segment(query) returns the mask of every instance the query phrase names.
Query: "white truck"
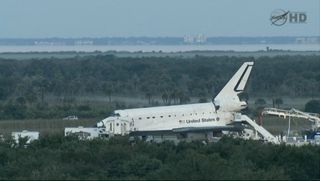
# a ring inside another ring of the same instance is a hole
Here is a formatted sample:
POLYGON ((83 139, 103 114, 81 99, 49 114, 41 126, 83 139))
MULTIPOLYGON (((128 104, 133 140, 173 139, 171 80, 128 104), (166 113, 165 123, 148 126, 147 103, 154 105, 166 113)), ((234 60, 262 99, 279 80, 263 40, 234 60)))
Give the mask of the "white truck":
POLYGON ((22 138, 27 138, 26 144, 30 144, 32 141, 40 139, 39 138, 39 132, 35 131, 30 131, 24 130, 20 132, 12 132, 11 137, 12 135, 13 140, 14 139, 17 144, 19 143, 19 139, 22 138))

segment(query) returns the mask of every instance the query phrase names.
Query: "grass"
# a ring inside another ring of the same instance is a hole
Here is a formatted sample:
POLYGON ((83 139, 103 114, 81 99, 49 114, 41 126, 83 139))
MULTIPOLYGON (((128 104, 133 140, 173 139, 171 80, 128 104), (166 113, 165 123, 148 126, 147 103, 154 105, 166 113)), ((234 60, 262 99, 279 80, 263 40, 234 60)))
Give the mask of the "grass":
POLYGON ((31 131, 39 131, 40 135, 57 134, 64 134, 64 128, 67 127, 79 127, 77 126, 91 127, 96 124, 99 120, 91 119, 68 120, 57 119, 28 119, 24 120, 4 120, 0 121, 0 133, 6 135, 11 134, 11 132, 18 131, 26 130, 31 131))
MULTIPOLYGON (((41 136, 51 134, 64 134, 64 128, 67 127, 79 127, 77 126, 91 127, 95 125, 100 120, 94 119, 85 119, 73 120, 51 119, 29 119, 25 120, 6 120, 0 121, 0 134, 8 135, 15 131, 20 131, 24 130, 33 131, 39 131, 41 136)), ((275 135, 280 135, 282 131, 282 133, 287 133, 288 127, 288 119, 286 119, 275 117, 265 116, 267 117, 263 117, 263 127, 275 135)), ((291 135, 299 136, 303 130, 311 128, 311 122, 303 119, 291 119, 291 135)))
MULTIPOLYGON (((265 116, 263 119, 262 126, 270 132, 275 135, 279 135, 282 133, 281 132, 286 134, 288 130, 288 118, 285 119, 277 117, 265 116)), ((305 119, 297 118, 291 118, 291 127, 290 132, 291 136, 296 136, 301 135, 302 131, 307 130, 305 129, 310 129, 312 124, 311 122, 305 119)))
MULTIPOLYGON (((11 132, 16 131, 28 130, 31 131, 39 131, 40 135, 53 134, 64 134, 64 127, 77 127, 79 126, 90 127, 96 124, 101 118, 80 119, 75 121, 71 120, 64 120, 60 119, 36 119, 14 120, 0 120, 0 134, 11 134, 11 132)), ((282 133, 286 133, 288 128, 288 119, 285 119, 277 117, 263 116, 263 127, 264 127, 273 134, 278 135, 282 132, 282 133)), ((104 105, 105 107, 108 100, 107 96, 101 96, 98 95, 94 96, 84 96, 76 98, 76 102, 80 104, 86 104, 90 105, 94 109, 101 109, 104 105)), ((122 102, 128 106, 133 108, 136 107, 150 107, 146 98, 140 97, 135 97, 115 96, 111 98, 114 101, 118 101, 122 102)), ((307 98, 283 98, 285 104, 280 106, 289 108, 294 107, 298 109, 303 110, 306 102, 311 99, 307 98)), ((311 124, 309 121, 301 119, 291 119, 291 128, 292 132, 297 134, 306 129, 311 128, 311 124)), ((258 98, 250 98, 249 103, 249 108, 255 109, 257 105, 254 105, 254 101, 258 98)), ((270 98, 264 98, 267 102, 266 107, 272 107, 272 103, 270 98)), ((191 103, 195 103, 199 100, 196 98, 191 98, 191 103)), ((162 104, 162 100, 159 98, 154 98, 154 100, 162 104)), ((55 99, 54 97, 50 97, 50 102, 53 103, 55 99)), ((256 117, 250 116, 253 119, 257 119, 256 117)))

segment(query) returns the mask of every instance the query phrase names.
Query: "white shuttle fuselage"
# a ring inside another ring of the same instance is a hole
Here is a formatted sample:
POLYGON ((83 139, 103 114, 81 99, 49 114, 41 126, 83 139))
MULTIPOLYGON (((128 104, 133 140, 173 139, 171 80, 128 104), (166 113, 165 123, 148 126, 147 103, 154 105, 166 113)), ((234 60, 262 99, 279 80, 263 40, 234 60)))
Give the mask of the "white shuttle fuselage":
POLYGON ((239 99, 238 94, 243 92, 254 62, 245 62, 214 99, 214 101, 207 103, 188 104, 184 105, 165 106, 145 108, 128 109, 120 110, 115 110, 113 115, 103 120, 96 125, 99 127, 104 127, 111 133, 117 135, 117 134, 122 135, 133 133, 174 132, 180 133, 187 132, 193 132, 217 130, 229 130, 235 127, 231 125, 235 119, 235 114, 248 106, 246 102, 239 99))

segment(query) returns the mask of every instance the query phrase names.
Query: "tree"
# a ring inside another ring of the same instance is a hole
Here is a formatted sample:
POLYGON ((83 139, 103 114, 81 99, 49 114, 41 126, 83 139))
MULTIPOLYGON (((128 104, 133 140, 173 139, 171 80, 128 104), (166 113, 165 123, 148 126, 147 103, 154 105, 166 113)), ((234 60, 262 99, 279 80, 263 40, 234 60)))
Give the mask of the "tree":
POLYGON ((283 100, 280 98, 276 98, 275 100, 275 104, 277 105, 278 109, 282 103, 283 105, 283 100))
POLYGON ((305 111, 307 112, 320 113, 320 100, 312 100, 308 102, 307 102, 305 106, 305 111))
POLYGON ((162 94, 162 96, 161 97, 164 104, 168 104, 168 101, 169 97, 166 91, 162 94))
POLYGON ((37 95, 34 91, 34 89, 29 89, 31 90, 28 90, 25 96, 25 97, 28 103, 29 102, 31 105, 37 101, 37 95))
POLYGON ((133 86, 135 91, 137 91, 137 88, 139 84, 140 80, 138 76, 136 75, 138 74, 134 74, 133 79, 132 77, 133 81, 132 79, 133 86))
POLYGON ((177 95, 179 100, 179 104, 184 104, 190 102, 190 98, 184 93, 182 91, 178 91, 177 95))
POLYGON ((113 85, 111 84, 104 84, 104 92, 106 96, 107 94, 109 102, 113 101, 112 100, 113 89, 113 85))
POLYGON ((207 98, 203 97, 199 98, 198 102, 201 103, 206 103, 207 102, 207 98))
POLYGON ((148 104, 151 104, 152 98, 152 93, 148 91, 145 95, 145 96, 148 100, 148 104))
POLYGON ((245 92, 243 92, 238 95, 240 100, 243 101, 248 101, 249 99, 249 94, 245 92))
POLYGON ((173 100, 173 103, 176 104, 177 104, 178 101, 176 101, 180 98, 178 97, 179 91, 177 89, 173 89, 170 94, 169 96, 170 100, 173 100))
POLYGON ((50 90, 48 89, 50 86, 50 82, 46 79, 42 77, 38 77, 32 82, 33 86, 37 87, 40 94, 41 100, 41 104, 44 104, 44 100, 47 90, 50 90))
POLYGON ((23 97, 18 97, 17 99, 16 97, 16 102, 20 105, 22 106, 26 104, 26 99, 23 97))
POLYGON ((260 98, 255 101, 255 105, 263 106, 267 103, 266 102, 264 99, 260 98))

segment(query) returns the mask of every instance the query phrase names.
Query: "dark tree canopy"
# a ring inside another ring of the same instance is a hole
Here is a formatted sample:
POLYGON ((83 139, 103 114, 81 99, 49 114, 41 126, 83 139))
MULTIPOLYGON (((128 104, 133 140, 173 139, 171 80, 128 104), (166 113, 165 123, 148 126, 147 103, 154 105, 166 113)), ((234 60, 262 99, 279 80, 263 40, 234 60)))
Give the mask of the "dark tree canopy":
POLYGON ((312 100, 308 102, 307 102, 305 106, 305 111, 307 112, 320 113, 320 100, 312 100))
MULTIPOLYGON (((222 88, 244 61, 252 61, 253 57, 234 57, 224 56, 208 57, 202 56, 186 57, 117 57, 112 55, 96 56, 88 56, 68 58, 51 58, 20 60, 0 59, 0 119, 10 119, 54 117, 60 117, 72 113, 82 114, 91 117, 103 115, 98 111, 77 112, 77 98, 84 96, 105 96, 109 105, 114 101, 113 97, 119 96, 130 97, 138 97, 148 100, 149 105, 159 105, 159 102, 166 105, 187 103, 193 100, 211 100, 222 88), (41 115, 36 110, 41 110, 41 115), (52 101, 53 98, 60 101, 52 101)), ((296 55, 292 56, 259 57, 255 59, 255 65, 245 93, 239 96, 246 101, 251 97, 313 97, 320 96, 320 57, 313 55, 305 56, 296 55)), ((273 101, 279 108, 283 101, 279 99, 273 101)), ((104 108, 100 111, 109 112, 110 108, 104 108)))
POLYGON ((62 180, 95 180, 99 179, 108 180, 113 180, 117 179, 124 180, 132 179, 163 180, 213 180, 218 179, 228 180, 232 179, 239 180, 286 180, 290 179, 305 180, 315 180, 320 179, 319 165, 320 159, 320 146, 303 146, 299 147, 280 145, 265 144, 257 141, 226 138, 222 138, 219 142, 215 143, 204 144, 200 142, 194 142, 188 143, 182 142, 177 145, 170 142, 166 142, 159 144, 142 142, 138 141, 134 144, 130 144, 127 137, 117 137, 108 141, 99 139, 90 141, 81 141, 71 137, 52 136, 46 137, 34 142, 26 148, 22 144, 14 146, 12 142, 0 142, 0 180, 45 180, 51 180, 55 179, 62 180))
POLYGON ((256 100, 255 103, 257 105, 258 105, 262 106, 266 104, 266 101, 264 99, 260 98, 256 100))

